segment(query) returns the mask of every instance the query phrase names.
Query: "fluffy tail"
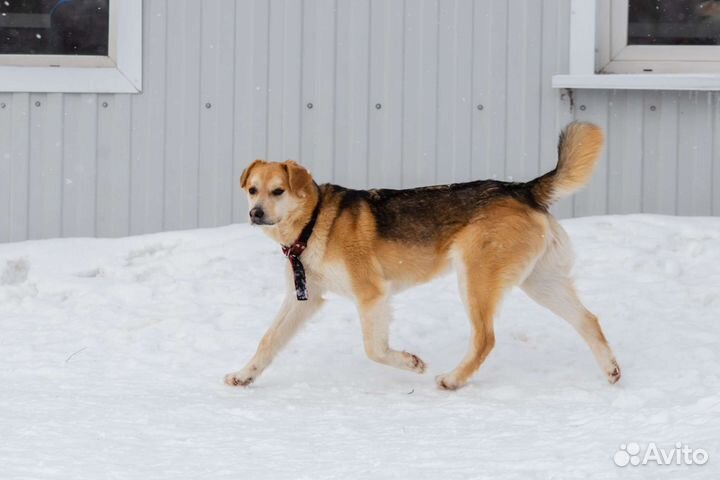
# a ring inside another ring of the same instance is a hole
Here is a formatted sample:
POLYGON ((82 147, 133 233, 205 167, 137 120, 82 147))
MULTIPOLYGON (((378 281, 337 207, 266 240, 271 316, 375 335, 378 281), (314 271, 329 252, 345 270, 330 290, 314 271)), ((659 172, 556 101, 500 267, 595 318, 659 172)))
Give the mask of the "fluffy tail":
POLYGON ((554 202, 579 190, 588 183, 592 174, 603 146, 604 137, 601 129, 592 123, 573 122, 566 127, 559 137, 558 150, 558 162, 555 169, 529 183, 533 197, 540 204, 547 207, 554 202))

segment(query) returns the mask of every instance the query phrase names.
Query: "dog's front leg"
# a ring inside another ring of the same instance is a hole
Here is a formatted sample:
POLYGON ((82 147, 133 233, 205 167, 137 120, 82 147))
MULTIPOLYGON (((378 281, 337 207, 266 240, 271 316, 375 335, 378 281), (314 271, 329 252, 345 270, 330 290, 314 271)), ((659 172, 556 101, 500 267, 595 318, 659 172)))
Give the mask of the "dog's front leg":
POLYGON ((391 308, 388 296, 383 295, 364 299, 358 302, 358 309, 362 327, 364 346, 366 353, 370 359, 376 362, 419 373, 424 373, 426 365, 418 356, 408 352, 394 350, 389 347, 389 325, 391 318, 391 308))
POLYGON ((294 288, 286 297, 273 323, 262 339, 254 356, 242 370, 225 375, 225 383, 231 386, 249 386, 269 365, 275 356, 289 341, 304 321, 310 318, 322 305, 323 301, 321 295, 317 294, 311 295, 307 301, 297 301, 294 288))

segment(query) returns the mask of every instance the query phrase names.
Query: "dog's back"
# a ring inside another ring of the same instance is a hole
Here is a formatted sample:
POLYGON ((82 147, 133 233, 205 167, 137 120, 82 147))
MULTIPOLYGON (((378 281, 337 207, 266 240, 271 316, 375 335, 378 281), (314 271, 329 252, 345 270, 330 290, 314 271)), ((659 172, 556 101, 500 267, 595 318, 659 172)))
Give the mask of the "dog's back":
POLYGON ((358 216, 363 209, 368 208, 375 221, 377 235, 383 239, 420 244, 431 244, 451 237, 498 202, 514 200, 536 211, 545 212, 554 201, 577 190, 589 181, 603 143, 602 132, 597 126, 584 123, 571 123, 561 135, 558 146, 558 165, 554 170, 530 182, 523 183, 488 180, 396 190, 390 189, 354 190, 327 183, 320 188, 328 195, 339 199, 337 215, 358 216))

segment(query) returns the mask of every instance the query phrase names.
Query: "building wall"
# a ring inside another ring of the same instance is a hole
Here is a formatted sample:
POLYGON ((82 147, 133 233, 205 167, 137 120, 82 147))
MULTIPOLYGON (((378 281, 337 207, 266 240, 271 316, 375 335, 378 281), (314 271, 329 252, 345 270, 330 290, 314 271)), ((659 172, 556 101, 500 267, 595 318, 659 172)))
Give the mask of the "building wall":
POLYGON ((597 173, 588 189, 555 207, 560 216, 640 212, 701 215, 720 214, 720 94, 678 92, 575 91, 573 96, 551 88, 551 75, 567 71, 569 0, 144 0, 144 91, 142 95, 46 94, 0 94, 0 241, 67 236, 112 236, 220 225, 246 220, 246 205, 236 181, 245 165, 255 158, 297 159, 309 167, 319 181, 331 181, 354 187, 402 187, 485 178, 526 180, 554 167, 558 129, 574 118, 592 120, 607 129, 608 145, 597 173))

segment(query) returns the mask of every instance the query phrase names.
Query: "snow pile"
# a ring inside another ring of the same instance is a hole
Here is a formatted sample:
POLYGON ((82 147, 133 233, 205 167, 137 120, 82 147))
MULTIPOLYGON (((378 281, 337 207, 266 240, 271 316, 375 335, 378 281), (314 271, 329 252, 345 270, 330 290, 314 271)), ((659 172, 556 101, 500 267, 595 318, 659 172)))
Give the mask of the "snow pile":
POLYGON ((44 479, 319 478, 621 478, 717 478, 720 467, 720 219, 630 216, 577 219, 563 222, 579 254, 575 274, 584 302, 599 316, 625 374, 619 385, 608 385, 584 343, 569 326, 516 291, 509 295, 496 322, 497 346, 471 384, 457 392, 437 391, 432 378, 453 368, 465 352, 469 328, 451 276, 397 296, 391 345, 420 355, 430 367, 423 377, 370 362, 363 353, 360 331, 353 305, 334 297, 250 389, 233 389, 222 384, 223 374, 239 369, 249 359, 281 300, 283 258, 276 245, 248 225, 111 240, 71 239, 0 245, 0 477, 44 479), (708 451, 710 459, 704 466, 656 465, 617 467, 612 460, 620 445, 630 442, 673 448, 677 442, 708 451))

